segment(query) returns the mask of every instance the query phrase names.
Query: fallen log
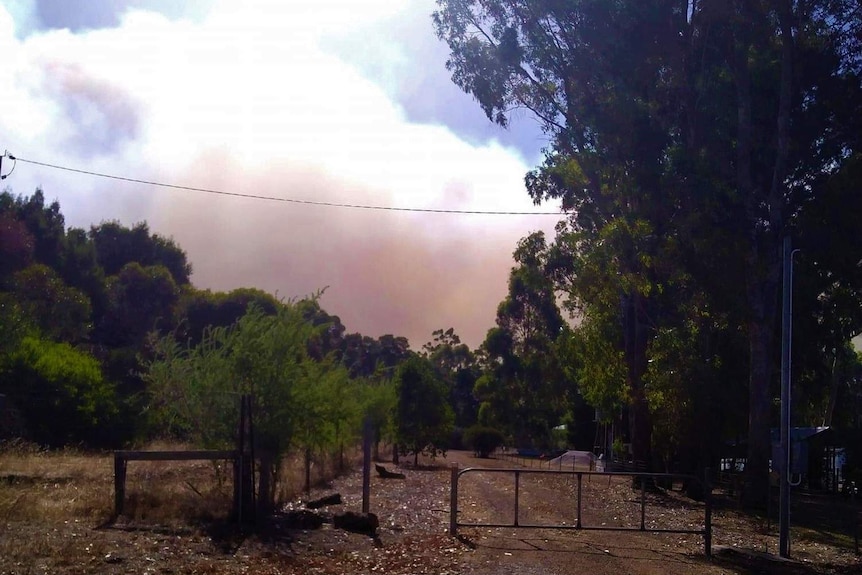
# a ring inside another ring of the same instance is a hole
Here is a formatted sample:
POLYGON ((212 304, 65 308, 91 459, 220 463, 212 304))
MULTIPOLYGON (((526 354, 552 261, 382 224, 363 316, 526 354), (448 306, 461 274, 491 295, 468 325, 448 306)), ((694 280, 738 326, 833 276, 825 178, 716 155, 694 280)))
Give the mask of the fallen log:
POLYGON ((312 512, 307 510, 296 510, 286 513, 283 517, 283 524, 287 527, 293 529, 311 530, 320 528, 324 522, 323 518, 312 512))
POLYGON ((379 524, 378 517, 373 513, 364 514, 348 511, 341 514, 337 514, 333 516, 333 525, 335 528, 376 537, 379 524))
POLYGON ((386 479, 405 479, 405 475, 402 473, 394 472, 387 470, 383 465, 375 464, 376 470, 380 477, 386 479))
POLYGON ((335 493, 318 499, 305 502, 305 507, 309 509, 318 509, 326 506, 333 505, 337 505, 342 503, 342 498, 340 493, 335 493))

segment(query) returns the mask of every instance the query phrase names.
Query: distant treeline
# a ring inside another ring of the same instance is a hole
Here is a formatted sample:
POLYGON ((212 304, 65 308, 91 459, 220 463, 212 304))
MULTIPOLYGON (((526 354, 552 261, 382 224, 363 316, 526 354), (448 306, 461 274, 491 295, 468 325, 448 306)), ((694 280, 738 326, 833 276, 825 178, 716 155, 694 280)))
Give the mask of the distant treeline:
POLYGON ((0 437, 22 436, 48 446, 75 444, 110 448, 179 430, 166 427, 164 414, 150 409, 156 404, 151 387, 151 366, 165 346, 162 340, 167 337, 187 350, 205 341, 210 343, 245 316, 251 306, 259 317, 299 314, 300 323, 309 328, 303 350, 310 361, 338 366, 349 380, 390 381, 396 367, 412 355, 406 338, 388 335, 376 338, 348 332, 338 317, 324 312, 316 297, 286 303, 259 289, 243 288, 222 292, 198 289, 190 281, 192 266, 183 250, 173 240, 151 232, 145 221, 128 227, 116 221, 106 221, 87 229, 67 228, 58 202, 47 203, 41 189, 29 197, 0 193, 0 395, 0 437))

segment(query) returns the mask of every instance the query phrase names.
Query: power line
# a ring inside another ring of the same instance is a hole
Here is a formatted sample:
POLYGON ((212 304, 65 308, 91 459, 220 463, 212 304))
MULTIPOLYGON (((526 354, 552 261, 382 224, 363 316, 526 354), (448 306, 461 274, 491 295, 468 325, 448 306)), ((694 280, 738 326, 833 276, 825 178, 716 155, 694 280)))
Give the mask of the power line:
POLYGON ((537 215, 546 216, 564 216, 564 212, 534 212, 512 211, 478 210, 440 209, 426 208, 385 206, 306 200, 291 198, 286 198, 213 189, 179 185, 155 181, 103 173, 33 160, 14 156, 7 152, 6 156, 14 160, 48 168, 102 178, 145 185, 178 190, 241 198, 328 207, 369 210, 426 213, 470 215, 531 216, 537 215))

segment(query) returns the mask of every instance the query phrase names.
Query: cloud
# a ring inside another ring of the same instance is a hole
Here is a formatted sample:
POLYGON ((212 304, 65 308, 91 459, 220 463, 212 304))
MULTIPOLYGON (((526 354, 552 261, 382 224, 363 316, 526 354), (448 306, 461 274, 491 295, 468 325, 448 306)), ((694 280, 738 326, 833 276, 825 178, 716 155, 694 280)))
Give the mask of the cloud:
POLYGON ((74 149, 79 156, 90 156, 96 153, 109 154, 117 151, 121 145, 135 139, 139 134, 140 121, 138 104, 130 94, 111 83, 88 76, 79 65, 62 62, 45 62, 42 77, 48 81, 43 90, 61 106, 60 112, 66 118, 70 132, 63 139, 64 146, 74 149))
POLYGON ((38 19, 39 29, 68 29, 75 32, 103 28, 116 27, 120 22, 123 14, 132 8, 154 11, 165 15, 172 19, 187 18, 198 20, 212 7, 212 0, 199 0, 178 2, 174 0, 86 0, 86 2, 71 2, 67 0, 26 0, 38 19))
POLYGON ((536 120, 523 111, 512 111, 509 128, 504 129, 489 121, 471 95, 466 94, 451 81, 451 73, 444 67, 449 55, 449 46, 437 39, 433 29, 431 15, 437 6, 433 0, 414 0, 409 10, 402 10, 385 19, 377 20, 335 38, 325 38, 324 47, 368 77, 373 78, 402 109, 410 122, 444 125, 464 140, 478 146, 494 141, 518 150, 522 158, 531 165, 540 162, 542 148, 548 145, 548 139, 536 120), (417 65, 422 62, 421 73, 417 73, 417 65))
MULTIPOLYGON (((477 143, 440 124, 414 122, 390 87, 423 80, 423 61, 375 75, 345 60, 331 47, 354 30, 401 17, 411 4, 381 0, 364 4, 361 13, 344 10, 341 1, 218 3, 202 21, 176 20, 142 10, 125 11, 118 26, 85 32, 47 31, 16 40, 11 18, 0 7, 0 46, 15 81, 0 86, 0 96, 17 111, 0 117, 0 134, 15 155, 104 172, 187 185, 289 199, 443 209, 534 210, 522 186, 528 167, 517 150, 490 139, 477 143)), ((42 169, 20 164, 11 182, 20 194, 42 184, 48 198, 58 197, 69 224, 84 226, 111 218, 129 224, 146 219, 154 231, 174 237, 191 257, 196 286, 222 290, 253 285, 291 298, 329 286, 322 305, 340 316, 349 330, 376 336, 387 332, 406 336, 418 348, 436 328, 453 326, 469 344, 477 345, 493 322, 497 304, 505 294, 511 254, 518 239, 538 227, 550 231, 556 218, 545 216, 502 217, 382 212, 249 200, 150 187, 42 169)))

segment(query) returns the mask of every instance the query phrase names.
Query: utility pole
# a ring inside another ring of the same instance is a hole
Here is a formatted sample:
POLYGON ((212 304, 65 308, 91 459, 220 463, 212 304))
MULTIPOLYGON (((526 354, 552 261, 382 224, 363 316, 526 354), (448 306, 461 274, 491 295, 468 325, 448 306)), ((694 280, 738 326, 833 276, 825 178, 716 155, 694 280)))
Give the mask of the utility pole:
POLYGON ((777 462, 779 471, 779 555, 784 558, 790 558, 790 491, 792 486, 790 465, 791 461, 791 355, 792 320, 793 257, 796 251, 792 249, 791 239, 789 235, 784 237, 783 248, 783 283, 782 308, 781 388, 780 445, 781 462, 777 462))

